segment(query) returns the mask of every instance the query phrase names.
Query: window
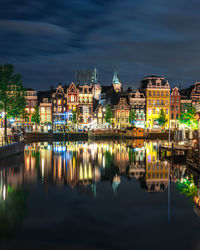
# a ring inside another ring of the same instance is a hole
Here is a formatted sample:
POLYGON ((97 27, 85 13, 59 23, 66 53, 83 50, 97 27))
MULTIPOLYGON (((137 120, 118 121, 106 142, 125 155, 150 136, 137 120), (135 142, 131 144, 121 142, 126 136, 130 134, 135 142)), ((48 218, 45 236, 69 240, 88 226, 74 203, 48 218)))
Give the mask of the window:
POLYGON ((58 105, 61 105, 61 100, 60 98, 57 102, 58 105))
POLYGON ((178 106, 176 106, 176 111, 178 111, 178 106))
POLYGON ((167 90, 166 95, 167 97, 169 94, 167 90))
POLYGON ((161 105, 164 105, 164 101, 162 99, 161 101, 161 105))
POLYGON ((149 115, 151 115, 151 109, 149 109, 148 112, 149 115))
POLYGON ((177 113, 176 115, 176 119, 179 119, 179 115, 177 113))
POLYGON ((56 99, 54 99, 54 103, 56 103, 56 99))
POLYGON ((168 109, 166 109, 166 114, 168 114, 168 109))
POLYGON ((157 101, 157 105, 160 105, 160 101, 158 99, 157 101))
POLYGON ((74 95, 71 95, 71 102, 74 102, 74 95))
POLYGON ((164 96, 164 94, 162 90, 161 92, 161 96, 164 96))
POLYGON ((160 96, 160 91, 157 91, 157 96, 160 96))
POLYGON ((176 102, 179 103, 179 98, 178 99, 177 97, 176 102))
POLYGON ((121 106, 121 109, 124 109, 124 106, 121 106))
POLYGON ((149 96, 151 96, 151 91, 149 91, 149 96))
POLYGON ((148 105, 151 105, 151 100, 148 100, 148 105))
POLYGON ((154 108, 153 110, 153 114, 156 114, 156 110, 154 108))
POLYGON ((171 98, 171 103, 174 103, 174 98, 171 98))
POLYGON ((166 100, 165 104, 168 105, 168 100, 166 100))
POLYGON ((35 100, 34 102, 33 100, 31 103, 31 106, 35 106, 36 104, 35 100))
POLYGON ((156 96, 156 94, 154 90, 153 92, 153 96, 156 96))
POLYGON ((171 119, 174 119, 174 114, 171 114, 171 119))

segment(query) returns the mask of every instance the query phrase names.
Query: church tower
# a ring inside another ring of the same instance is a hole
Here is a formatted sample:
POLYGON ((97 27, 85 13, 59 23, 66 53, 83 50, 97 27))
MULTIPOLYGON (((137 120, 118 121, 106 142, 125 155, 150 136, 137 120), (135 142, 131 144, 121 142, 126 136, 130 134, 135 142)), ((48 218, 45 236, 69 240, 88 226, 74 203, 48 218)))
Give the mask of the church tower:
POLYGON ((93 91, 93 95, 96 100, 99 100, 101 92, 101 87, 99 83, 98 77, 98 73, 96 68, 95 67, 92 75, 92 77, 93 91))
POLYGON ((113 78, 113 82, 112 82, 115 92, 121 92, 121 84, 118 72, 115 68, 113 78))

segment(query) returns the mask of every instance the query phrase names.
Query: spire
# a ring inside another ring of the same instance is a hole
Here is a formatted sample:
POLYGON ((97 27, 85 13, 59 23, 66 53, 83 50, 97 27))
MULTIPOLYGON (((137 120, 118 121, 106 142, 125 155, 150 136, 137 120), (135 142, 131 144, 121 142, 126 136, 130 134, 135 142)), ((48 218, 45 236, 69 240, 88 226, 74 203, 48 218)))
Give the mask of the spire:
POLYGON ((98 79, 98 73, 96 68, 95 66, 92 76, 92 83, 97 84, 99 82, 98 79))
POLYGON ((119 76, 118 71, 116 68, 114 71, 113 80, 113 84, 119 84, 120 82, 120 80, 119 76))

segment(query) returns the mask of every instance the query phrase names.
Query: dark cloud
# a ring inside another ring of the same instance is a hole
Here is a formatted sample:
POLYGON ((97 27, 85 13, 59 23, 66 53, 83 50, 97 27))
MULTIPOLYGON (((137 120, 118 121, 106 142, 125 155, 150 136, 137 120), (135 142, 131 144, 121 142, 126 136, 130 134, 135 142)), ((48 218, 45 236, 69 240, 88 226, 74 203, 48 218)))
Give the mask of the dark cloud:
POLYGON ((155 0, 151 1, 143 0, 120 0, 72 0, 44 1, 34 0, 26 1, 2 0, 0 11, 0 53, 1 63, 10 62, 14 64, 17 71, 22 74, 25 85, 40 89, 48 88, 49 84, 60 82, 68 83, 74 80, 74 73, 76 69, 98 68, 100 80, 106 84, 111 83, 114 66, 119 69, 122 82, 127 86, 131 85, 136 88, 143 76, 155 74, 162 75, 169 79, 171 85, 180 84, 187 87, 200 79, 199 67, 200 59, 200 50, 199 17, 200 2, 196 0, 181 0, 173 1, 155 0))

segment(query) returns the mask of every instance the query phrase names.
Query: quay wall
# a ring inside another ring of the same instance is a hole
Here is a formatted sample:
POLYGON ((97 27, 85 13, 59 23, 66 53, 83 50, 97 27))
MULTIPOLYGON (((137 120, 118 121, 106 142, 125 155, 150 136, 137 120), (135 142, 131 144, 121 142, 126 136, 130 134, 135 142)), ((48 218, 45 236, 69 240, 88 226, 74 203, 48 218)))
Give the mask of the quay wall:
MULTIPOLYGON (((138 137, 128 136, 124 133, 107 133, 109 132, 102 133, 94 133, 92 132, 88 134, 87 132, 81 133, 74 132, 72 133, 43 133, 40 132, 36 133, 26 133, 24 137, 26 143, 33 142, 54 141, 66 140, 67 141, 79 141, 96 140, 102 140, 106 139, 110 140, 117 139, 138 139, 157 140, 155 139, 164 140, 168 140, 169 136, 169 134, 167 133, 149 133, 145 132, 144 137, 138 137)), ((173 140, 174 138, 174 132, 170 134, 170 139, 173 140)))
POLYGON ((19 154, 24 152, 24 141, 22 141, 24 140, 13 143, 0 147, 0 159, 1 159, 13 156, 14 155, 19 154))
POLYGON ((24 138, 26 143, 27 142, 32 142, 57 141, 61 140, 72 141, 87 141, 88 139, 88 133, 41 133, 37 132, 39 133, 25 133, 24 138))

